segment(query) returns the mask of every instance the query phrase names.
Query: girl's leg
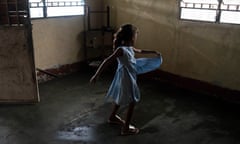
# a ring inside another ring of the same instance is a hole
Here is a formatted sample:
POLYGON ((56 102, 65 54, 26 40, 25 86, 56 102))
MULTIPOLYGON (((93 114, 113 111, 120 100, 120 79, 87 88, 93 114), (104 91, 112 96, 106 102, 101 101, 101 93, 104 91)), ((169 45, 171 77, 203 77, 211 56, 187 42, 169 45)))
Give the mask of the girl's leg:
POLYGON ((114 103, 113 106, 112 113, 111 111, 110 118, 108 119, 114 118, 117 113, 117 112, 120 107, 121 106, 114 103))
POLYGON ((137 134, 139 131, 139 129, 134 127, 135 126, 131 126, 130 123, 132 117, 135 104, 134 102, 133 102, 129 104, 129 106, 126 117, 125 122, 125 124, 122 130, 121 134, 124 135, 137 134))
POLYGON ((110 123, 124 125, 125 123, 125 121, 120 118, 117 114, 118 108, 119 110, 120 105, 118 105, 114 103, 113 105, 113 109, 110 115, 108 122, 110 123))

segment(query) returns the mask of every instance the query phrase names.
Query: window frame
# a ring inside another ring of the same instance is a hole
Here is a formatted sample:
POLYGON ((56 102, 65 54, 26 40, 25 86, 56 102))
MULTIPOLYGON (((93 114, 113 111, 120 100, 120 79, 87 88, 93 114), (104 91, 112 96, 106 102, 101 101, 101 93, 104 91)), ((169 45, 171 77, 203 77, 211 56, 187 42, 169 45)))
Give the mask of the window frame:
POLYGON ((85 15, 85 8, 86 10, 85 0, 78 0, 64 1, 50 2, 52 1, 48 2, 46 1, 48 0, 42 0, 42 2, 29 2, 29 11, 30 19, 41 19, 50 18, 67 17, 78 16, 85 15), (48 6, 49 8, 51 7, 55 7, 59 8, 64 7, 62 8, 67 7, 81 7, 83 8, 83 12, 82 14, 70 15, 66 15, 52 16, 48 16, 48 12, 47 10, 48 6), (41 17, 31 17, 31 8, 42 8, 43 16, 41 17), (66 5, 66 3, 70 3, 70 5, 66 5), (35 4, 38 6, 33 6, 31 5, 35 4), (41 7, 40 4, 40 3, 42 3, 41 7), (72 3, 76 3, 75 5, 72 3), (55 5, 53 4, 57 4, 57 6, 55 5))
MULTIPOLYGON (((240 23, 223 22, 219 21, 221 20, 222 12, 239 12, 240 14, 240 4, 224 4, 223 1, 224 0, 218 0, 217 8, 216 9, 206 8, 198 8, 188 7, 186 6, 184 7, 180 4, 185 1, 183 0, 179 0, 178 6, 179 8, 179 20, 188 21, 197 22, 214 23, 221 24, 225 24, 240 25, 240 23), (206 20, 199 20, 191 19, 181 18, 182 14, 182 10, 183 8, 190 9, 208 10, 216 10, 216 17, 214 21, 206 20), (231 10, 229 7, 232 6, 236 6, 236 10, 231 10), (225 5, 228 8, 225 8, 225 9, 220 6, 225 5)), ((203 3, 198 3, 201 4, 206 4, 211 5, 213 4, 203 3)), ((189 4, 193 4, 195 3, 191 3, 189 4)))

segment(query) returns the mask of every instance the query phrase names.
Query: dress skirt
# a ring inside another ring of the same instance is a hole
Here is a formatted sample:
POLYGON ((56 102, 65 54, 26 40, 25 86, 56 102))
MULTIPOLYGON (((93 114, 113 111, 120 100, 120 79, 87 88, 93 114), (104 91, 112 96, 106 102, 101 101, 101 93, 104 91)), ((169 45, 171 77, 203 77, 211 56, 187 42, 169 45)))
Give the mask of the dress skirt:
POLYGON ((117 58, 118 63, 118 67, 115 74, 106 96, 105 99, 106 102, 114 102, 115 104, 122 105, 126 105, 133 102, 139 102, 140 98, 140 92, 137 83, 137 75, 149 72, 159 68, 162 62, 162 58, 161 56, 153 58, 140 58, 136 59, 134 56, 134 52, 132 47, 126 47, 121 47, 122 51, 123 49, 123 56, 121 56, 117 58))

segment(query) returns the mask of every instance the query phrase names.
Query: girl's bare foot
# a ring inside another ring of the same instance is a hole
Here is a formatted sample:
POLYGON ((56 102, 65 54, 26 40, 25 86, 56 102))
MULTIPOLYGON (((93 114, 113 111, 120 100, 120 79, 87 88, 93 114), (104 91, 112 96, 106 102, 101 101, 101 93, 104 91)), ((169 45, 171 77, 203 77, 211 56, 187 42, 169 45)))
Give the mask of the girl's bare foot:
POLYGON ((121 133, 122 136, 129 135, 133 135, 138 134, 140 130, 137 128, 131 125, 130 124, 129 128, 124 128, 123 126, 121 133))
POLYGON ((109 124, 111 124, 124 125, 125 123, 125 121, 121 119, 118 115, 113 115, 115 116, 110 117, 108 121, 109 124))

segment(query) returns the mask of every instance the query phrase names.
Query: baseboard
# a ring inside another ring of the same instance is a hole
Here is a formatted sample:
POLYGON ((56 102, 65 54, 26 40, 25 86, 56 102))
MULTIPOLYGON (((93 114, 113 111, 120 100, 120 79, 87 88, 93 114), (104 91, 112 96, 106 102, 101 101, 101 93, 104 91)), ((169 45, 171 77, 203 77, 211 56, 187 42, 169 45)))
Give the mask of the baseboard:
POLYGON ((77 63, 62 65, 56 68, 52 68, 46 69, 39 71, 41 70, 38 70, 40 68, 37 68, 37 76, 38 83, 40 83, 48 81, 53 79, 57 77, 59 77, 70 74, 75 72, 82 71, 86 71, 88 68, 88 64, 85 62, 75 62, 77 63))
POLYGON ((161 70, 157 70, 143 75, 141 77, 152 79, 160 81, 177 86, 178 87, 201 93, 208 95, 213 96, 217 98, 240 104, 240 91, 236 90, 232 90, 227 88, 225 88, 218 86, 205 82, 189 78, 184 77, 167 72, 161 70))

